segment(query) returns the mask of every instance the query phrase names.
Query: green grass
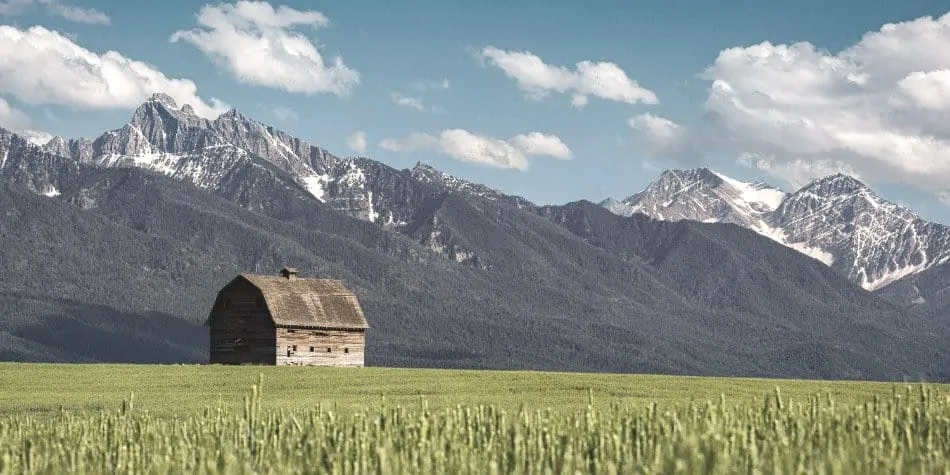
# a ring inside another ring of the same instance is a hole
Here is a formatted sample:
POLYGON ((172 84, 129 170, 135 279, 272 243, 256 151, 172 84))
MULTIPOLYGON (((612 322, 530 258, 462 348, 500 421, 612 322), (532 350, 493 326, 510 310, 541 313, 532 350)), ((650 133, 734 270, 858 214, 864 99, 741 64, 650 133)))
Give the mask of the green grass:
POLYGON ((0 473, 608 473, 950 473, 950 389, 945 385, 915 385, 860 382, 830 382, 658 376, 359 368, 246 367, 0 364, 0 473))
MULTIPOLYGON (((596 406, 604 408, 616 403, 628 406, 643 406, 655 403, 665 407, 717 400, 723 395, 730 402, 745 403, 772 393, 778 388, 788 397, 802 400, 818 393, 830 396, 840 403, 849 405, 870 401, 875 395, 885 396, 908 385, 897 383, 813 381, 603 374, 377 368, 333 368, 181 365, 165 366, 123 365, 69 365, 0 363, 0 388, 11 388, 0 392, 0 414, 30 411, 57 411, 61 408, 116 408, 133 393, 139 408, 161 416, 195 413, 208 406, 242 407, 242 398, 262 373, 267 392, 264 408, 302 409, 319 405, 348 410, 375 407, 383 397, 391 405, 415 405, 424 397, 432 410, 459 405, 495 405, 504 410, 516 410, 523 404, 526 408, 577 411, 586 409, 589 389, 594 392, 596 406)), ((950 385, 933 385, 938 389, 950 394, 950 385)))

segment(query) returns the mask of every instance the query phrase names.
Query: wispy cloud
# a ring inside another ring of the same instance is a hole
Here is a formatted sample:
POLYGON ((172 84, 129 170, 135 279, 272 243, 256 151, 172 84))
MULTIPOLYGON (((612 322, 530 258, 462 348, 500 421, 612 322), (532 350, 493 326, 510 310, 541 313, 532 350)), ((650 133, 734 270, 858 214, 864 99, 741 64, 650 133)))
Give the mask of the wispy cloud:
POLYGON ((421 98, 417 97, 407 96, 394 92, 390 92, 390 97, 393 103, 400 106, 409 108, 424 112, 429 110, 423 103, 421 98))
POLYGON ((390 97, 393 103, 401 106, 424 112, 440 113, 444 112, 443 107, 436 105, 426 105, 422 96, 427 92, 438 91, 447 91, 451 87, 448 79, 445 78, 439 81, 416 81, 409 85, 410 89, 414 90, 419 94, 415 95, 409 95, 397 92, 390 92, 390 97))
POLYGON ((450 82, 446 77, 438 81, 416 81, 411 84, 411 88, 419 92, 423 92, 435 90, 445 91, 451 88, 450 82))
POLYGON ((12 16, 21 14, 29 8, 35 5, 41 6, 46 10, 48 14, 61 17, 67 20, 77 23, 93 25, 107 25, 111 24, 110 18, 104 13, 93 8, 85 8, 60 2, 57 0, 7 0, 0 3, 0 15, 5 15, 12 16))
POLYGON ((299 119, 299 115, 293 110, 289 108, 283 106, 279 106, 274 108, 271 112, 279 121, 287 123, 296 121, 299 119))

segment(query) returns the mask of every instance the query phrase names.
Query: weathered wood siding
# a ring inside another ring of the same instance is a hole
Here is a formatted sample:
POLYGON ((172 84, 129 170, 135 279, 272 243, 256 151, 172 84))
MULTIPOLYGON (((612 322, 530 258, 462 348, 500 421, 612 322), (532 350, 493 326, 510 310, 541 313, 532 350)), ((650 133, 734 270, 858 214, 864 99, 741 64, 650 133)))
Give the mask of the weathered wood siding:
POLYGON ((237 283, 221 291, 214 307, 210 328, 210 363, 215 364, 275 364, 276 360, 274 349, 276 329, 262 300, 260 292, 250 284, 237 283))
POLYGON ((364 366, 365 331, 299 329, 276 328, 276 335, 277 365, 357 366, 364 366))

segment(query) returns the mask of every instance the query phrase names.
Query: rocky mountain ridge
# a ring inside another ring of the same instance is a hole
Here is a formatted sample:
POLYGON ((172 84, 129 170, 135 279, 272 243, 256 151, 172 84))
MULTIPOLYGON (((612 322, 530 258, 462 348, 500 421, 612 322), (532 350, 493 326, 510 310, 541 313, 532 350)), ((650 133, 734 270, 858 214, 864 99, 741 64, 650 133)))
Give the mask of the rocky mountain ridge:
POLYGON ((950 261, 950 227, 924 220, 910 210, 880 198, 865 184, 850 176, 837 174, 819 179, 792 193, 786 193, 763 183, 747 183, 729 178, 704 168, 692 170, 671 170, 664 173, 645 190, 620 201, 606 200, 600 204, 612 212, 625 216, 640 213, 656 219, 730 223, 745 227, 820 260, 865 289, 878 290, 906 277, 950 261))

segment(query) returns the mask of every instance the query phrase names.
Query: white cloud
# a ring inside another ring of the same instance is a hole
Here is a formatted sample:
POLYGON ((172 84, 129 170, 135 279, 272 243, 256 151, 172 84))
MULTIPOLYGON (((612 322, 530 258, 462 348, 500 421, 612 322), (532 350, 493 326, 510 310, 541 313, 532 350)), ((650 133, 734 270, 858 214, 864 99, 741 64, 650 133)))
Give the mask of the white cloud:
POLYGON ((410 151, 431 149, 464 162, 477 163, 504 168, 523 170, 528 168, 528 156, 549 156, 560 159, 570 159, 572 154, 568 147, 557 136, 535 132, 520 134, 508 140, 504 140, 486 136, 477 135, 462 129, 448 129, 441 132, 438 137, 423 133, 413 133, 402 139, 386 139, 379 143, 381 148, 394 151, 410 151))
POLYGON ((366 149, 367 142, 366 141, 366 135, 364 131, 358 131, 353 134, 347 138, 346 142, 348 147, 353 151, 360 153, 364 153, 366 149))
POLYGON ((359 72, 345 65, 341 57, 335 57, 327 64, 316 46, 303 34, 293 29, 304 25, 315 30, 329 25, 329 20, 321 12, 296 10, 283 5, 275 9, 268 2, 240 1, 233 4, 204 5, 197 14, 198 29, 177 31, 171 37, 172 42, 184 41, 195 46, 216 63, 234 74, 240 81, 295 93, 327 93, 345 97, 361 81, 359 72))
POLYGON ((588 103, 590 95, 606 100, 634 104, 638 103, 657 104, 658 100, 653 92, 640 86, 637 82, 629 78, 625 72, 614 63, 585 61, 577 63, 574 70, 561 66, 546 65, 538 56, 526 51, 506 51, 488 45, 481 52, 480 57, 486 59, 499 68, 533 99, 542 99, 552 92, 572 94, 571 106, 582 107, 588 103))
POLYGON ((633 130, 637 145, 650 156, 670 159, 682 163, 688 163, 702 153, 702 146, 704 141, 698 132, 669 120, 647 113, 634 116, 628 120, 628 124, 633 130))
POLYGON ((278 106, 271 111, 278 120, 282 122, 294 122, 299 119, 299 115, 293 110, 289 108, 282 106, 278 106))
POLYGON ((105 14, 95 9, 81 7, 59 3, 57 0, 40 0, 40 3, 44 5, 52 15, 59 16, 72 22, 93 25, 107 25, 111 24, 110 18, 105 14))
POLYGON ((406 107, 420 111, 427 111, 428 109, 424 105, 421 98, 406 96, 391 91, 390 96, 394 104, 401 106, 406 107))
POLYGON ((23 112, 15 108, 2 98, 0 98, 0 127, 16 132, 28 127, 31 123, 30 118, 23 112))
MULTIPOLYGON (((701 76, 712 83, 704 107, 707 120, 688 140, 706 140, 701 147, 690 146, 697 155, 708 149, 757 159, 744 161, 794 183, 826 173, 830 170, 848 170, 867 181, 902 183, 934 192, 945 190, 950 174, 950 13, 938 18, 924 17, 911 21, 885 25, 878 31, 868 33, 855 44, 835 54, 819 49, 809 43, 779 44, 763 43, 723 50, 701 76)), ((665 131, 658 130, 648 136, 662 138, 665 131)))
POLYGON ((863 179, 861 173, 852 166, 843 162, 824 159, 807 159, 777 160, 773 157, 758 155, 750 153, 744 153, 739 155, 736 162, 747 167, 760 169, 776 176, 782 177, 787 183, 795 188, 800 188, 818 178, 840 173, 849 175, 859 179, 863 179))
POLYGON ((520 134, 514 137, 509 141, 512 145, 521 150, 527 155, 548 156, 561 159, 570 159, 572 154, 568 147, 563 143, 559 137, 538 132, 532 132, 528 134, 520 134))
POLYGON ((12 106, 4 99, 0 97, 0 128, 4 128, 18 134, 34 144, 42 145, 50 141, 54 136, 48 132, 37 130, 33 128, 33 122, 28 115, 12 106))
POLYGON ((95 25, 109 25, 111 22, 110 18, 104 13, 92 8, 86 8, 65 4, 55 0, 8 0, 4 2, 0 2, 0 14, 5 15, 18 15, 22 13, 29 7, 38 4, 44 7, 49 14, 61 17, 72 22, 95 25))
POLYGON ((135 107, 145 101, 155 92, 164 92, 181 104, 191 104, 198 116, 215 117, 228 109, 227 105, 213 98, 207 103, 197 95, 197 87, 192 80, 169 78, 149 64, 127 58, 113 50, 100 55, 85 49, 57 32, 38 26, 23 30, 9 26, 0 26, 0 93, 9 94, 26 103, 63 105, 79 109, 102 109, 135 107))
POLYGON ((943 111, 950 110, 950 69, 937 70, 939 71, 923 72, 919 71, 911 73, 897 83, 897 93, 892 104, 898 107, 914 107, 926 110, 943 111))

